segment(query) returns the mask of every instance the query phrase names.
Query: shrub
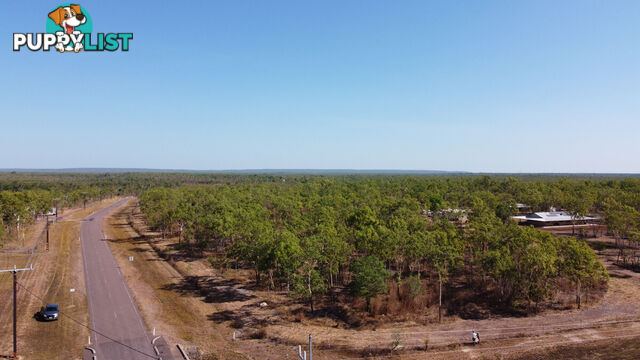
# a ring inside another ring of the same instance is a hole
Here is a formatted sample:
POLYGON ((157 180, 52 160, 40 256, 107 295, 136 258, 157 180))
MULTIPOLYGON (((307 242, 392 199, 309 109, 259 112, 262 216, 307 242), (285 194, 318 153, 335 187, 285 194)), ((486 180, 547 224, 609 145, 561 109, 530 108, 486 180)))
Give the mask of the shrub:
POLYGON ((266 338, 267 334, 266 330, 264 328, 260 328, 250 334, 250 338, 253 339, 262 339, 266 338))
POLYGON ((244 322, 242 319, 238 318, 234 320, 233 320, 230 326, 233 328, 238 329, 242 329, 244 326, 244 322))
POLYGON ((393 335, 392 344, 391 342, 392 350, 393 350, 397 349, 402 343, 402 334, 398 332, 394 332, 393 335))

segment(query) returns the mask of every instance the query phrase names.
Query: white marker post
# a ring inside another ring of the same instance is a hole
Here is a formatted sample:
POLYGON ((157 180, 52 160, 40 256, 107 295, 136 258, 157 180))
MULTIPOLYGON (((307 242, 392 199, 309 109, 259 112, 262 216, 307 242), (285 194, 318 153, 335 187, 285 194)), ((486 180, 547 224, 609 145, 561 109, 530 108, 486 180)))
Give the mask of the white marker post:
POLYGON ((71 307, 75 306, 74 305, 73 297, 73 293, 76 291, 75 288, 71 288, 70 290, 71 296, 71 307))

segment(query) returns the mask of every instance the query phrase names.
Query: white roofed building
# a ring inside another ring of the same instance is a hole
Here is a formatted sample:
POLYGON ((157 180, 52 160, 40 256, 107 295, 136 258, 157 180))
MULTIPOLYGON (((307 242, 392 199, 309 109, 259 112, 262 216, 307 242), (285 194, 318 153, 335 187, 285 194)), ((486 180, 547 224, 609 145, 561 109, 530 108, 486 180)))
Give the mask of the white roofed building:
POLYGON ((567 225, 578 224, 593 223, 599 221, 600 217, 584 216, 575 217, 565 211, 552 211, 550 212, 538 212, 528 215, 512 216, 513 219, 521 223, 530 224, 536 226, 567 225))

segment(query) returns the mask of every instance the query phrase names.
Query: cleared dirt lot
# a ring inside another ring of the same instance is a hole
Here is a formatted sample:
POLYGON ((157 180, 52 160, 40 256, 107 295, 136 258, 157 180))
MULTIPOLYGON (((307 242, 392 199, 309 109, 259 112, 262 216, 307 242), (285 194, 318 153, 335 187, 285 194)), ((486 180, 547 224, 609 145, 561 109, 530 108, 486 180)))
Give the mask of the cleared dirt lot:
MULTIPOLYGON (((85 209, 76 209, 66 212, 64 219, 50 226, 50 250, 45 252, 44 235, 33 254, 23 252, 32 247, 41 231, 44 222, 34 224, 30 229, 23 249, 13 249, 24 253, 0 253, 0 267, 9 268, 15 265, 21 267, 33 264, 34 270, 19 274, 18 280, 21 285, 18 289, 18 354, 24 359, 80 359, 83 346, 87 343, 89 331, 79 324, 89 324, 79 235, 81 223, 74 220, 116 201, 107 199, 105 202, 93 204, 85 209), (33 316, 45 302, 59 304, 62 314, 58 321, 48 322, 37 322, 33 316), (73 295, 70 291, 71 287, 77 290, 73 295)), ((9 356, 12 352, 12 273, 3 273, 0 277, 0 304, 3 310, 0 314, 0 355, 9 356)))
MULTIPOLYGON (((585 303, 582 310, 547 311, 532 317, 499 317, 483 320, 466 320, 450 316, 441 324, 424 325, 411 321, 397 322, 355 330, 341 327, 338 320, 327 317, 310 318, 301 314, 305 308, 280 292, 255 290, 247 273, 231 270, 222 272, 213 269, 208 260, 186 258, 170 247, 174 240, 162 240, 159 234, 148 231, 133 201, 107 221, 112 229, 110 244, 150 328, 155 327, 171 341, 198 348, 205 353, 211 353, 221 359, 246 358, 273 359, 296 358, 294 345, 307 343, 309 333, 314 335, 314 355, 315 359, 396 358, 416 359, 421 358, 465 359, 480 358, 497 359, 523 358, 536 359, 567 352, 578 358, 585 355, 616 358, 616 345, 640 340, 640 274, 628 274, 626 270, 609 269, 612 276, 607 293, 599 300, 585 303), (472 328, 480 332, 483 343, 476 347, 468 345, 472 328), (400 347, 391 351, 393 339, 400 339, 400 347), (135 261, 128 263, 128 256, 134 256, 135 261), (263 301, 267 302, 267 307, 258 306, 263 301), (230 340, 235 331, 237 341, 230 340), (429 346, 425 351, 426 338, 429 346)), ((624 357, 640 357, 638 347, 625 349, 624 357)))

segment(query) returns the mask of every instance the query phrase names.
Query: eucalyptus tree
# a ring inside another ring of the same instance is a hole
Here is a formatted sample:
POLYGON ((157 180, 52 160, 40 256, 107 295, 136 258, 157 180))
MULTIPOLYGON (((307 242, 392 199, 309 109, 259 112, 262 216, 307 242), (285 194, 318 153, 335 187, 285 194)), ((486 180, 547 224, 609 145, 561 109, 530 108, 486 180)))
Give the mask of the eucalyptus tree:
POLYGON ((323 275, 319 267, 323 257, 321 251, 321 244, 316 236, 309 236, 301 239, 301 244, 300 263, 294 278, 294 289, 295 295, 309 302, 310 309, 313 314, 315 310, 314 299, 316 296, 324 294, 328 288, 326 279, 323 275))
POLYGON ((313 250, 317 252, 317 260, 322 272, 329 277, 329 287, 334 287, 334 277, 337 275, 341 265, 347 262, 349 256, 353 251, 353 246, 346 241, 347 237, 347 231, 343 222, 339 220, 339 216, 335 209, 331 207, 318 205, 313 207, 311 215, 313 219, 309 237, 307 242, 314 244, 313 250))
POLYGON ((239 218, 234 230, 237 235, 236 241, 230 245, 229 253, 230 257, 249 263, 255 273, 255 281, 258 286, 261 281, 261 274, 273 268, 273 250, 276 231, 271 223, 267 221, 268 213, 264 208, 256 204, 249 204, 237 210, 239 218))
POLYGON ((175 191, 171 189, 163 188, 155 188, 145 192, 140 201, 141 210, 146 214, 151 226, 161 229, 163 240, 173 221, 172 216, 176 203, 174 195, 175 191))
MULTIPOLYGON (((300 241, 296 235, 287 230, 283 230, 276 235, 274 246, 272 249, 273 255, 273 270, 277 271, 278 277, 286 283, 287 292, 289 291, 292 277, 300 267, 306 257, 305 255, 309 250, 307 247, 304 251, 301 246, 300 241)), ((270 280, 271 286, 274 288, 273 271, 269 269, 270 280)), ((312 267, 316 264, 312 263, 312 267)))
POLYGON ((23 197, 19 192, 3 191, 0 194, 0 211, 2 215, 2 218, 10 228, 14 228, 16 232, 20 230, 20 226, 31 221, 29 208, 23 197))
POLYGON ((389 275, 383 262, 375 256, 370 255, 363 258, 356 259, 352 263, 353 278, 350 285, 352 293, 356 296, 365 298, 366 304, 366 309, 369 313, 371 310, 371 299, 382 293, 387 292, 387 286, 386 281, 389 275))
POLYGON ((442 295, 442 284, 448 282, 450 271, 458 266, 462 260, 464 249, 464 245, 458 229, 454 228, 449 222, 440 221, 435 228, 428 233, 426 248, 426 257, 438 276, 438 320, 441 321, 442 295))
POLYGON ((563 238, 559 243, 559 266, 561 273, 569 278, 576 287, 576 304, 579 310, 581 308, 582 290, 584 285, 588 286, 600 282, 608 280, 608 275, 605 268, 599 260, 597 256, 585 242, 577 240, 573 238, 563 238))
POLYGON ((0 240, 4 239, 6 232, 4 224, 1 218, 0 219, 0 240))

